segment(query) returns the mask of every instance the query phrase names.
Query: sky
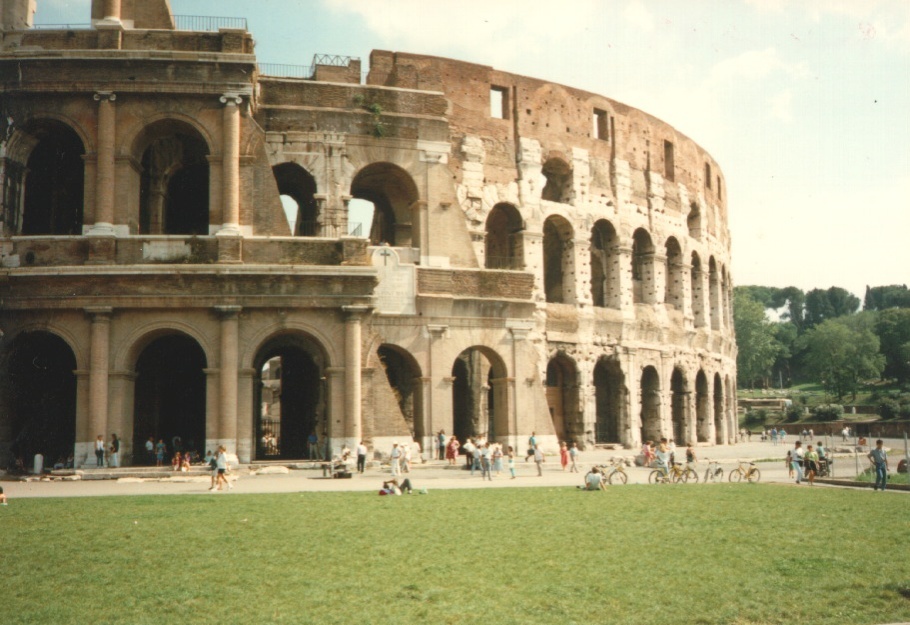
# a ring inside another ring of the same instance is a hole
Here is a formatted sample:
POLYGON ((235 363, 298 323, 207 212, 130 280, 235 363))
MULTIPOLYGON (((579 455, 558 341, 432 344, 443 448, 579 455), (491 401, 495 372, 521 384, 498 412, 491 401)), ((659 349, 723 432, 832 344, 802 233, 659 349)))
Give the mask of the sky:
MULTIPOLYGON (((866 285, 910 284, 910 26, 910 0, 494 0, 170 0, 175 14, 247 17, 259 62, 309 65, 315 52, 360 57, 366 70, 372 48, 441 56, 490 65, 503 71, 540 78, 597 93, 645 111, 669 123, 704 147, 720 164, 725 177, 732 242, 733 283, 809 289, 842 286, 862 298, 866 285)), ((88 23, 90 0, 38 0, 37 24, 88 23)))

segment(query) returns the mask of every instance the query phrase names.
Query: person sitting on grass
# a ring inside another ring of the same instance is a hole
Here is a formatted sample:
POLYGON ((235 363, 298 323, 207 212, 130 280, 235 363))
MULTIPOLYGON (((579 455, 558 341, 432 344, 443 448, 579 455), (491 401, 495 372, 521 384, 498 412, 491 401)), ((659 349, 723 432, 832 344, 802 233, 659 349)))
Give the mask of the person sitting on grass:
POLYGON ((393 479, 388 481, 384 481, 378 494, 382 496, 391 495, 401 495, 402 491, 406 491, 410 496, 413 490, 412 485, 409 479, 405 478, 400 485, 396 479, 393 479))
POLYGON ((599 470, 596 466, 591 468, 589 472, 585 476, 585 487, 580 487, 588 491, 605 490, 605 484, 603 478, 603 474, 601 474, 599 470))

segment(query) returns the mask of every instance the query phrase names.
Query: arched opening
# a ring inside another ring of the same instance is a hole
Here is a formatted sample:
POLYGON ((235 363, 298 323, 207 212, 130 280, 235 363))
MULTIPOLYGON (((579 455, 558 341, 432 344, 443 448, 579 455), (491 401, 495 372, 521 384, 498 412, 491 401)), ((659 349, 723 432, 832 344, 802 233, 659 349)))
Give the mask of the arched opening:
POLYGON ((614 359, 601 358, 595 366, 593 374, 596 406, 595 437, 595 443, 623 443, 621 424, 626 420, 623 418, 628 399, 628 392, 620 363, 614 359))
POLYGON ((490 269, 502 269, 517 270, 522 268, 523 248, 523 242, 522 238, 523 226, 521 216, 517 209, 510 204, 500 203, 494 206, 489 215, 486 222, 485 251, 485 268, 490 269))
POLYGON ((23 150, 30 149, 24 170, 16 166, 13 158, 7 161, 9 168, 4 200, 9 200, 7 211, 12 231, 19 230, 22 235, 78 235, 82 234, 84 198, 84 163, 85 149, 82 141, 75 131, 65 124, 54 120, 42 120, 29 125, 16 143, 23 150), (24 191, 21 204, 9 189, 22 188, 24 184, 24 191))
POLYGON ((544 262, 544 286, 546 301, 552 303, 559 303, 570 304, 574 303, 574 266, 572 241, 573 237, 573 229, 567 220, 560 216, 550 216, 544 223, 544 238, 543 242, 544 262))
POLYGON ((725 432, 724 421, 724 392, 722 380, 720 374, 715 374, 714 379, 714 387, 713 392, 714 396, 713 409, 714 414, 715 442, 718 444, 724 444, 727 442, 724 436, 725 432))
POLYGON ((205 140, 196 129, 184 122, 176 120, 161 120, 146 127, 137 141, 142 169, 140 180, 139 225, 141 234, 190 235, 207 235, 209 231, 209 149, 205 140))
POLYGON ((666 243, 666 276, 665 295, 664 300, 666 304, 673 307, 679 311, 683 311, 683 266, 682 251, 678 241, 673 237, 669 237, 666 243))
POLYGON ((419 195, 416 185, 410 175, 402 168, 390 163, 375 163, 365 167, 358 172, 351 184, 351 195, 355 198, 369 201, 374 205, 374 209, 370 231, 370 240, 372 245, 388 244, 394 246, 407 247, 413 244, 412 225, 418 221, 414 216, 419 195))
POLYGON ((695 386, 696 394, 696 432, 697 442, 709 442, 711 438, 710 398, 707 378, 703 370, 699 370, 696 376, 696 382, 695 386))
POLYGON ((560 440, 582 442, 584 433, 581 412, 579 406, 579 390, 577 380, 577 373, 575 363, 567 356, 563 354, 558 354, 549 361, 546 372, 546 394, 549 411, 554 427, 557 436, 560 440))
POLYGON ((692 201, 687 219, 687 226, 690 237, 700 240, 702 236, 702 217, 700 209, 697 203, 693 202, 692 201))
POLYGON ((21 459, 25 467, 31 467, 35 454, 43 454, 45 466, 52 466, 56 461, 72 459, 76 440, 76 359, 69 345, 58 336, 43 330, 21 333, 12 342, 5 354, 2 389, 4 408, 0 413, 0 449, 5 450, 2 467, 6 468, 12 460, 21 459))
POLYGON ((695 327, 704 327, 706 324, 704 298, 704 277, 699 257, 697 253, 693 252, 690 274, 691 284, 692 307, 695 327))
POLYGON ((410 430, 412 439, 421 440, 427 435, 422 406, 421 372, 418 364, 412 355, 398 346, 390 345, 381 345, 377 351, 379 359, 402 415, 410 430))
POLYGON ((290 162, 284 162, 273 167, 273 172, 292 233, 297 236, 321 236, 322 232, 319 221, 318 206, 315 196, 317 189, 315 178, 305 169, 296 163, 290 162))
POLYGON ((638 228, 633 234, 632 274, 633 282, 633 303, 653 304, 656 300, 654 262, 655 256, 655 249, 649 233, 644 228, 638 228))
POLYGON ((729 328, 732 326, 730 303, 730 279, 728 271, 725 268, 721 267, 721 286, 720 288, 722 312, 724 327, 729 328))
POLYGON ((687 429, 688 420, 688 406, 689 394, 688 387, 684 372, 678 367, 673 370, 671 381, 671 415, 673 430, 673 438, 679 444, 685 444, 689 442, 689 437, 687 429))
POLYGON ((661 425, 661 394, 659 375, 656 369, 652 366, 648 366, 643 369, 641 380, 641 441, 658 441, 663 435, 661 425))
POLYGON ((453 387, 452 405, 453 409, 453 431, 458 440, 464 442, 467 438, 484 437, 491 441, 508 433, 508 411, 506 370, 498 355, 488 349, 477 347, 465 349, 456 359, 452 367, 453 387))
POLYGON ((720 284, 718 268, 713 256, 709 258, 709 302, 711 326, 712 330, 719 330, 721 326, 720 291, 720 284))
POLYGON ((145 449, 145 442, 150 438, 163 441, 169 453, 177 451, 196 452, 201 456, 206 450, 206 358, 202 349, 195 340, 185 334, 173 333, 153 339, 141 352, 136 362, 136 371, 134 401, 133 450, 145 449))
POLYGON ((594 306, 619 309, 621 305, 617 246, 618 240, 615 229, 609 221, 601 219, 594 224, 591 235, 590 255, 592 300, 594 306))
POLYGON ((571 203, 573 195, 573 180, 572 171, 568 163, 560 158, 549 158, 544 164, 542 168, 542 173, 547 181, 542 191, 541 199, 561 203, 571 203))
POLYGON ((326 414, 325 358, 318 344, 307 336, 299 334, 285 334, 273 338, 260 347, 254 360, 254 406, 256 459, 315 459, 324 457, 325 444, 328 433, 326 414), (318 454, 310 454, 308 440, 311 434, 317 434, 320 445, 318 454))

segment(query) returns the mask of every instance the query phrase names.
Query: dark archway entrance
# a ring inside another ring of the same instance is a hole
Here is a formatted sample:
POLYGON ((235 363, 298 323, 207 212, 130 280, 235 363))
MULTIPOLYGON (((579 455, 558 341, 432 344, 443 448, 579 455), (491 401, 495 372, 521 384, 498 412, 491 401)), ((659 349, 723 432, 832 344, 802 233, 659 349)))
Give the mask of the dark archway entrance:
POLYGON ((673 429, 673 437, 676 443, 681 445, 689 443, 687 428, 688 420, 688 403, 689 395, 688 386, 683 371, 678 368, 674 368, 671 380, 671 414, 673 429))
POLYGON ((4 458, 4 469, 11 459, 21 458, 26 467, 31 466, 35 454, 42 453, 45 466, 51 466, 60 459, 66 460, 74 453, 76 438, 76 359, 70 347, 59 337, 49 332, 34 331, 22 333, 14 339, 7 355, 3 387, 6 414, 0 416, 0 439, 9 446, 9 457, 4 458))
POLYGON ((696 426, 697 442, 710 442, 710 430, 711 420, 709 414, 709 409, 710 399, 707 378, 703 370, 699 370, 697 375, 695 388, 696 392, 696 426))
POLYGON ((724 428, 723 424, 724 414, 724 392, 722 380, 720 374, 715 374, 714 379, 714 387, 713 391, 714 397, 714 417, 715 439, 716 444, 724 444, 727 442, 724 438, 724 428))
POLYGON ((594 379, 596 406, 595 441, 599 443, 622 443, 621 425, 624 408, 627 404, 628 394, 623 373, 619 361, 604 358, 599 360, 595 367, 593 375, 594 379))
POLYGON ((318 205, 315 196, 317 189, 315 178, 305 169, 296 163, 286 162, 272 167, 280 195, 291 199, 297 207, 297 213, 292 226, 292 234, 302 236, 322 236, 319 220, 318 205))
POLYGON ((321 350, 310 338, 300 335, 284 335, 268 341, 259 351, 255 360, 254 401, 256 452, 256 459, 306 459, 310 456, 307 443, 310 433, 318 434, 320 446, 319 458, 323 457, 327 432, 324 369, 324 358, 321 350))
POLYGON ((485 437, 490 440, 506 435, 508 430, 507 415, 507 393, 505 368, 496 355, 483 349, 474 347, 463 351, 456 359, 452 367, 453 387, 453 432, 460 442, 473 437, 485 437))
MULTIPOLYGON (((25 173, 25 188, 21 226, 21 235, 81 235, 83 222, 84 182, 84 146, 78 135, 68 126, 60 122, 48 120, 36 124, 28 129, 28 133, 36 142, 28 158, 25 173)), ((18 215, 10 215, 16 224, 18 215)), ((13 202, 17 198, 8 198, 13 202)))
POLYGON ((643 369, 641 380, 641 440, 657 442, 663 435, 661 427, 660 402, 660 381, 658 371, 652 366, 648 366, 643 369))
POLYGON ((485 269, 497 269, 514 270, 521 269, 523 264, 523 242, 522 238, 523 222, 517 209, 511 204, 501 203, 494 206, 489 215, 486 222, 485 253, 485 269))
POLYGON ((150 436, 156 441, 163 440, 170 454, 176 451, 195 451, 201 455, 205 452, 206 436, 206 358, 202 349, 196 341, 187 335, 174 333, 156 338, 143 349, 137 360, 136 368, 134 411, 133 446, 135 453, 145 449, 145 442, 150 436))
POLYGON ((575 364, 570 358, 563 354, 559 354, 549 361, 546 374, 546 394, 549 410, 556 434, 559 440, 583 443, 583 428, 580 422, 577 376, 575 364))
POLYGON ((355 198, 372 202, 374 206, 373 220, 370 232, 370 240, 372 245, 388 244, 394 246, 407 247, 413 245, 412 227, 416 221, 413 216, 419 196, 417 188, 411 176, 402 168, 390 163, 375 163, 365 167, 357 173, 351 185, 351 195, 355 198))
POLYGON ((404 419, 408 426, 411 433, 412 439, 422 440, 426 436, 421 399, 422 395, 422 388, 420 382, 420 370, 418 365, 411 354, 394 345, 383 345, 378 348, 377 353, 389 384, 393 391, 404 419))

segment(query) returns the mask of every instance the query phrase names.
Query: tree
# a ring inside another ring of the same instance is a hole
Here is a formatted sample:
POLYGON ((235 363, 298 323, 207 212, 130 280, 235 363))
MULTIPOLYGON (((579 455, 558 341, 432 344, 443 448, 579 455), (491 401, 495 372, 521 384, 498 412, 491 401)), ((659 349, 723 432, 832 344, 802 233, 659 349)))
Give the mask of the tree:
POLYGON ((864 310, 884 310, 895 307, 902 308, 910 308, 910 292, 906 285, 887 285, 883 286, 871 287, 867 286, 864 299, 864 310))
POLYGON ((879 340, 873 331, 867 327, 868 319, 845 318, 847 319, 828 319, 806 333, 803 337, 806 353, 805 360, 808 371, 831 393, 839 400, 849 393, 855 398, 857 389, 862 380, 880 376, 886 359, 879 353, 879 340))
POLYGON ((767 380, 780 348, 775 338, 774 324, 766 318, 764 306, 744 293, 735 293, 733 314, 738 352, 737 357, 738 379, 741 387, 752 388, 756 380, 767 380))
POLYGON ((805 305, 805 326, 809 328, 817 326, 826 320, 852 314, 858 310, 860 303, 860 299, 841 287, 831 287, 827 290, 819 289, 813 289, 806 294, 805 305))
POLYGON ((885 358, 884 376, 896 378, 902 384, 910 379, 910 308, 890 308, 879 313, 875 331, 879 339, 881 351, 885 358))

